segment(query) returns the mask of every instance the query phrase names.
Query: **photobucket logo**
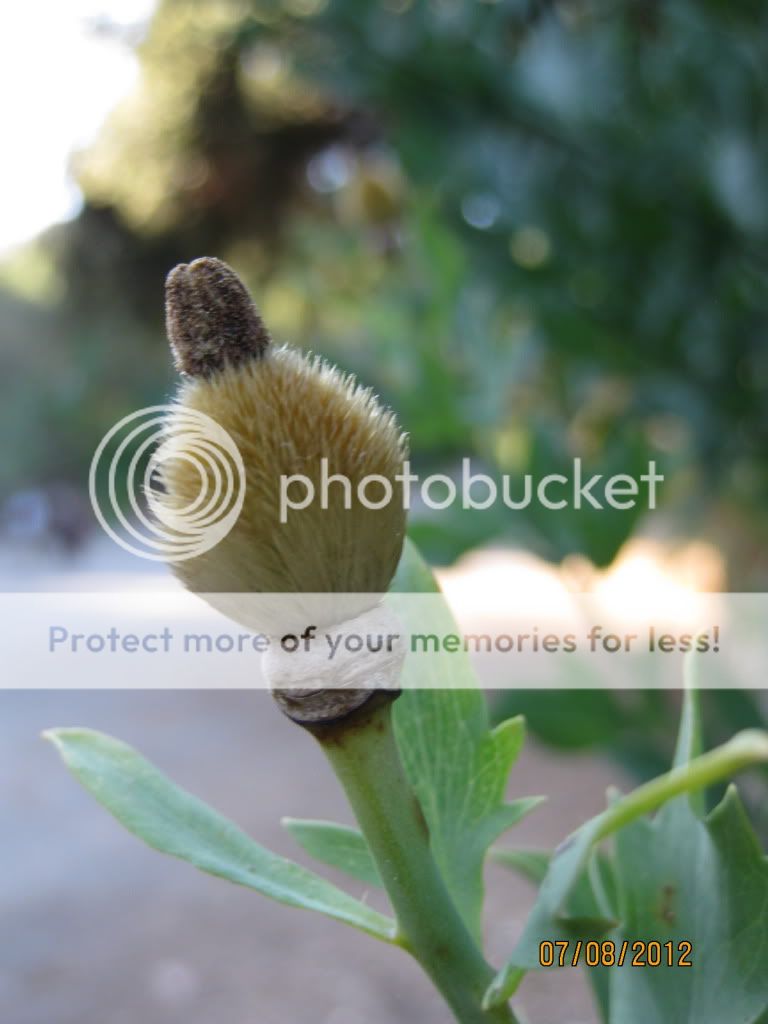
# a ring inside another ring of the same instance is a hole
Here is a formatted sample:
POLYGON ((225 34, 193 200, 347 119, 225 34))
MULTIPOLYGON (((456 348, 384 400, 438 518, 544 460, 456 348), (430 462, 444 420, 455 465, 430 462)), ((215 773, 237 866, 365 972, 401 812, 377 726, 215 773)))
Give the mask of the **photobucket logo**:
MULTIPOLYGON (((400 485, 404 509, 410 509, 414 487, 418 488, 420 501, 431 510, 443 510, 460 500, 462 509, 486 509, 500 501, 511 510, 523 510, 535 502, 549 510, 593 508, 625 510, 634 508, 645 496, 646 508, 656 509, 658 485, 665 477, 657 472, 655 460, 649 461, 646 472, 637 477, 620 473, 607 477, 600 473, 585 475, 581 458, 574 458, 570 474, 551 473, 536 480, 530 473, 513 479, 505 473, 498 480, 485 473, 473 473, 470 458, 463 458, 460 480, 444 474, 433 474, 423 479, 411 471, 410 461, 403 462, 403 470, 392 479, 373 473, 364 477, 354 486, 348 475, 329 473, 328 458, 321 460, 319 486, 305 474, 282 475, 280 479, 280 522, 286 524, 289 511, 305 509, 319 498, 321 509, 329 509, 330 493, 341 494, 343 508, 350 509, 354 501, 371 510, 384 508, 395 499, 395 484, 400 485)), ((334 508, 339 505, 334 497, 334 508)))
POLYGON ((89 474, 89 495, 94 512, 104 530, 116 543, 133 554, 152 561, 177 562, 196 557, 214 547, 229 533, 239 516, 245 495, 245 470, 240 452, 229 434, 210 417, 200 412, 173 405, 158 405, 137 410, 117 422, 103 438, 92 458, 89 474), (199 478, 199 486, 193 498, 184 507, 168 500, 163 483, 164 466, 173 460, 181 468, 199 478))

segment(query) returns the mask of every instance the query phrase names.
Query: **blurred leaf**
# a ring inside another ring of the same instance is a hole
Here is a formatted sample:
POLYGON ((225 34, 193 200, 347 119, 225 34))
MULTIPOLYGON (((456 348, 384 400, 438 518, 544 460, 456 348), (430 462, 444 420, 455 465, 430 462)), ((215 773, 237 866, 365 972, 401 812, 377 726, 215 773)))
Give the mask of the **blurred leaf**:
POLYGON ((546 874, 552 856, 548 851, 528 850, 517 850, 495 847, 490 850, 490 855, 493 861, 514 871, 537 886, 542 882, 546 874))
POLYGON ((494 704, 494 717, 505 717, 509 714, 522 714, 529 728, 540 739, 559 748, 579 749, 612 741, 626 723, 626 712, 622 704, 621 695, 605 690, 515 690, 500 693, 494 704))

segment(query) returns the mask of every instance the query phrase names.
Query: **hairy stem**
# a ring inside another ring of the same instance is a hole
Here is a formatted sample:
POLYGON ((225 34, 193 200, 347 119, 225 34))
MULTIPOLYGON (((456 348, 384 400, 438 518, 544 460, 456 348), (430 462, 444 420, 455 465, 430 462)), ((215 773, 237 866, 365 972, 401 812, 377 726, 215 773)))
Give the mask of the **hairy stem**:
POLYGON ((325 730, 315 733, 346 793, 376 863, 398 919, 399 944, 413 954, 444 997, 460 1024, 518 1024, 513 1013, 506 1005, 483 1011, 482 998, 494 975, 456 909, 436 865, 430 849, 428 831, 420 807, 404 775, 394 737, 390 701, 381 706, 364 711, 325 730))

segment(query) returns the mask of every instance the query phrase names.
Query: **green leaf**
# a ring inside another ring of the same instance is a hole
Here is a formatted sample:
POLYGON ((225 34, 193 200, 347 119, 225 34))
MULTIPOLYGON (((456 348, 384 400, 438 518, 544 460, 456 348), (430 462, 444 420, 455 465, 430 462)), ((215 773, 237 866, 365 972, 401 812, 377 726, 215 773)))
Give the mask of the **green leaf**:
POLYGON ((692 944, 691 968, 639 969, 626 964, 612 972, 610 992, 611 1024, 723 1024, 729 1022, 756 1024, 768 1011, 768 862, 760 847, 733 785, 720 805, 702 822, 686 799, 678 800, 664 808, 653 822, 641 820, 617 834, 616 861, 622 923, 616 941, 654 941, 678 943, 684 940, 692 944))
POLYGON ((705 787, 748 766, 768 762, 768 734, 747 729, 719 748, 701 756, 700 700, 693 681, 694 662, 689 658, 686 667, 686 689, 673 770, 612 803, 604 813, 584 825, 555 852, 517 949, 486 992, 485 1006, 499 1005, 517 983, 516 971, 537 966, 540 941, 598 938, 611 929, 613 941, 690 941, 702 959, 693 969, 655 968, 649 971, 630 966, 588 971, 604 1019, 612 1024, 684 1024, 713 1024, 727 1020, 747 1024, 763 1024, 768 1010, 768 916, 768 864, 734 790, 705 823, 696 813, 705 804, 698 798, 705 787), (732 986, 743 994, 718 1003, 709 983, 716 977, 726 988, 726 969, 732 986), (597 847, 601 840, 616 833, 615 853, 609 860, 597 847), (694 999, 701 1003, 702 1012, 687 1015, 694 999), (642 817, 661 806, 655 823, 642 817), (718 1007, 713 1016, 703 1016, 703 1006, 718 1007), (726 1007, 737 1005, 742 1016, 731 1016, 726 1007), (762 959, 760 967, 752 967, 755 949, 762 959))
MULTIPOLYGON (((681 768, 687 765, 704 750, 702 721, 701 695, 696 685, 696 673, 698 660, 695 650, 686 655, 684 663, 685 688, 677 739, 673 760, 673 767, 681 768)), ((706 809, 706 794, 705 789, 699 788, 688 793, 688 798, 691 808, 698 817, 703 817, 706 809)))
MULTIPOLYGON (((406 536, 402 554, 390 589, 393 594, 403 593, 407 594, 418 593, 441 593, 438 583, 431 569, 421 556, 416 545, 406 536)), ((450 622, 450 611, 448 617, 450 622)))
POLYGON ((494 698, 492 711, 496 715, 522 714, 531 732, 548 744, 568 750, 576 750, 599 744, 608 744, 626 725, 627 715, 621 698, 627 695, 604 690, 586 689, 559 689, 555 692, 549 690, 516 690, 502 691, 494 698))
MULTIPOLYGON (((691 796, 700 794, 705 785, 753 763, 768 760, 768 735, 749 730, 708 755, 700 755, 700 709, 689 660, 686 692, 673 771, 613 803, 608 810, 581 828, 555 853, 541 887, 540 895, 516 951, 489 988, 485 1001, 490 1007, 503 1001, 517 983, 517 971, 537 966, 539 943, 545 939, 585 940, 606 935, 620 946, 624 941, 669 942, 691 941, 693 968, 598 967, 588 971, 604 1020, 614 1024, 721 1024, 725 1021, 756 1024, 768 1010, 768 865, 734 790, 706 822, 696 814, 703 803, 691 796), (616 833, 615 854, 608 859, 596 846, 601 839, 616 833), (642 816, 659 805, 662 809, 653 823, 642 816), (686 799, 670 799, 685 793, 686 799)), ((513 852, 505 858, 511 867, 526 870, 513 852)))
POLYGON ((736 773, 753 764, 768 761, 768 734, 750 730, 738 735, 721 747, 697 758, 644 785, 613 803, 608 809, 575 832, 556 850, 523 934, 511 959, 516 966, 531 968, 538 967, 539 943, 545 939, 596 938, 615 926, 607 900, 595 900, 601 912, 584 917, 573 912, 569 900, 579 884, 597 844, 678 796, 690 793, 736 773))
POLYGON ((482 1003, 482 1007, 485 1011, 489 1011, 508 1002, 516 993, 527 972, 525 969, 517 967, 509 961, 494 979, 484 995, 482 1003))
MULTIPOLYGON (((685 691, 677 740, 673 762, 673 767, 681 767, 686 765, 701 754, 703 748, 701 724, 701 709, 700 694, 691 684, 685 691)), ((693 664, 689 661, 687 665, 693 664)))
MULTIPOLYGON (((615 863, 621 922, 615 941, 671 943, 676 952, 681 942, 690 943, 692 968, 639 970, 627 964, 609 973, 608 1002, 612 1024, 637 1024, 651 1016, 661 1024, 684 1021, 708 1024, 730 1019, 749 1024, 758 1024, 768 1010, 768 920, 765 912, 756 914, 755 907, 768 908, 768 865, 733 786, 717 809, 703 822, 705 802, 701 788, 665 805, 653 822, 641 818, 618 833, 616 838, 615 863)), ((701 701, 695 683, 696 655, 689 654, 685 666, 686 687, 674 763, 677 769, 690 765, 702 749, 701 701)))
POLYGON ((522 720, 510 720, 490 732, 483 697, 478 691, 407 691, 397 710, 397 736, 407 773, 420 802, 429 827, 433 854, 462 915, 475 936, 479 936, 483 892, 482 869, 488 847, 505 831, 520 820, 541 802, 540 798, 526 798, 504 803, 507 778, 522 746, 523 726, 522 720))
POLYGON ((517 850, 495 847, 489 852, 493 861, 516 872, 528 881, 536 885, 540 884, 545 876, 552 856, 548 851, 534 850, 517 850))
MULTIPOLYGON (((591 853, 588 862, 568 896, 567 916, 574 921, 595 921, 602 916, 609 919, 615 917, 617 901, 612 863, 598 849, 591 853)), ((495 848, 490 852, 494 860, 516 872, 538 886, 546 876, 552 855, 544 851, 509 850, 495 848)), ((526 971, 509 960, 489 987, 484 1000, 484 1007, 490 1008, 504 1003, 513 995, 526 971)), ((588 970, 588 976, 603 1022, 608 1020, 608 991, 610 970, 604 966, 588 970)))
MULTIPOLYGON (((454 653, 404 665, 404 693, 394 706, 397 741, 408 778, 417 795, 429 828, 433 855, 462 916, 475 937, 480 938, 483 895, 483 864, 489 846, 504 832, 540 803, 541 798, 523 798, 507 804, 504 798, 509 774, 525 739, 522 718, 511 719, 490 730, 487 705, 468 658, 454 653), (408 674, 416 670, 435 674, 435 680, 412 678, 408 674), (425 682, 440 682, 446 689, 423 688, 425 682)), ((393 590, 440 594, 435 578, 411 543, 406 544, 393 590)), ((412 631, 457 633, 456 625, 445 601, 437 598, 425 604, 423 617, 430 621, 408 622, 412 631)))
POLYGON ((274 854, 252 840, 236 826, 190 794, 176 786, 129 746, 105 734, 82 728, 51 729, 44 734, 57 747, 66 765, 90 793, 128 829, 156 850, 179 858, 208 873, 247 887, 288 905, 314 910, 358 928, 377 938, 392 942, 395 938, 394 922, 301 866, 274 854))
POLYGON ((327 821, 287 818, 282 818, 282 823, 304 850, 318 861, 343 871, 352 877, 376 887, 383 887, 379 873, 364 837, 359 830, 327 821))

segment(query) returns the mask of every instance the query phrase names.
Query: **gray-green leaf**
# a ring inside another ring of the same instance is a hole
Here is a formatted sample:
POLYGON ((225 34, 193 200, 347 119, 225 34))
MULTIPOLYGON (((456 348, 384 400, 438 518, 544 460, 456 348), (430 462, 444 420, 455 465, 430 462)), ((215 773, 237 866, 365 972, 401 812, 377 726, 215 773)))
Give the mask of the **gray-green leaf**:
POLYGON ((69 769, 88 791, 128 829, 156 850, 187 861, 203 871, 255 890, 282 903, 316 911, 356 927, 379 939, 393 942, 395 935, 394 922, 310 871, 269 851, 252 840, 235 825, 190 794, 175 785, 129 746, 105 734, 82 728, 52 729, 43 735, 55 744, 69 769))
MULTIPOLYGON (((395 705, 396 736, 407 775, 417 795, 429 827, 432 851, 448 887, 473 936, 480 939, 483 892, 483 864, 489 846, 505 831, 540 803, 541 797, 525 798, 506 804, 505 793, 509 774, 525 739, 523 719, 510 719, 491 731, 486 702, 468 658, 455 653, 405 664, 404 676, 405 691, 395 705), (414 671, 435 673, 434 682, 447 689, 422 688, 427 680, 407 677, 414 671)), ((407 542, 393 586, 393 591, 440 594, 435 578, 412 544, 407 542)), ((408 625, 421 632, 456 633, 457 628, 446 602, 437 595, 423 610, 430 620, 408 625)))
POLYGON ((353 877, 370 885, 381 888, 383 883, 364 837, 358 829, 326 821, 289 818, 282 818, 282 823, 305 851, 320 862, 338 869, 353 877))
POLYGON ((695 944, 694 968, 597 968, 590 971, 604 1018, 612 1024, 765 1024, 768 1002, 768 864, 734 790, 705 822, 697 813, 704 801, 692 798, 709 785, 752 765, 768 762, 768 734, 747 729, 716 750, 700 755, 700 701, 689 674, 673 770, 612 803, 604 813, 586 823, 554 853, 519 945, 486 994, 486 1005, 496 1005, 508 996, 520 968, 537 966, 539 943, 546 939, 590 939, 610 932, 613 941, 689 941, 695 944), (609 858, 599 855, 598 842, 615 834, 615 854, 609 858), (654 823, 644 816, 662 807, 654 823))
POLYGON ((617 834, 616 860, 622 926, 616 940, 672 942, 675 955, 680 941, 691 942, 690 967, 644 969, 625 965, 610 973, 610 1024, 756 1024, 768 1011, 768 865, 734 787, 730 787, 726 796, 705 822, 699 819, 685 798, 667 805, 653 822, 641 820, 617 834))
POLYGON ((585 918, 574 914, 570 900, 590 862, 597 844, 678 796, 691 793, 738 772, 751 765, 768 760, 768 735, 750 729, 738 735, 719 748, 678 767, 617 800, 604 812, 581 827, 556 850, 541 886, 537 900, 511 961, 517 966, 532 968, 538 965, 539 943, 545 939, 596 938, 610 929, 615 923, 605 911, 610 909, 603 900, 595 900, 595 906, 602 908, 599 914, 585 918))

